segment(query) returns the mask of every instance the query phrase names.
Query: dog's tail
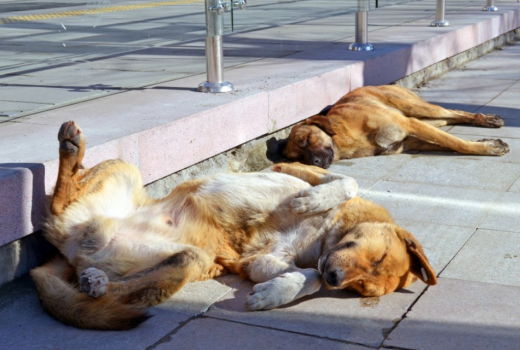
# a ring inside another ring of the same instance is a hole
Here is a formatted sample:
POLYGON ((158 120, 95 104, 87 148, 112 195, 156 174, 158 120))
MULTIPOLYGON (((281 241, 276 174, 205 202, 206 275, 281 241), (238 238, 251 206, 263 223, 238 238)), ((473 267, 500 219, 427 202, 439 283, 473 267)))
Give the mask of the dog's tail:
POLYGON ((35 283, 43 308, 55 318, 65 323, 79 328, 113 330, 121 330, 134 328, 150 317, 143 308, 121 302, 117 297, 108 293, 99 298, 93 298, 84 293, 80 292, 79 288, 68 282, 74 277, 74 270, 65 259, 59 258, 31 271, 31 275, 35 283))

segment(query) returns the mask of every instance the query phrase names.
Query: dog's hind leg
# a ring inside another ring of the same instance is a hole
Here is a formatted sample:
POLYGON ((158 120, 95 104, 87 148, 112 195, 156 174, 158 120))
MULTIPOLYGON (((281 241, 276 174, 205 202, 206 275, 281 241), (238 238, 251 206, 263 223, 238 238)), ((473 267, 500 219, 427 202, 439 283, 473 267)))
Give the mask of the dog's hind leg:
POLYGON ((86 140, 78 125, 74 121, 70 121, 63 124, 58 132, 59 148, 59 167, 58 176, 51 204, 51 213, 55 215, 61 214, 67 205, 69 205, 78 195, 80 191, 79 178, 79 172, 83 167, 82 162, 85 150, 85 146, 86 140))
POLYGON ((474 113, 458 110, 447 109, 437 105, 429 103, 418 96, 414 93, 410 93, 406 98, 391 98, 392 106, 400 110, 405 116, 419 119, 432 125, 438 127, 447 125, 462 124, 467 124, 491 128, 498 128, 504 126, 504 119, 497 115, 492 114, 474 113))
MULTIPOLYGON (((454 151, 465 154, 500 156, 509 152, 509 147, 506 143, 499 139, 484 139, 476 141, 471 141, 463 140, 434 127, 415 118, 407 118, 401 125, 409 135, 424 141, 429 142, 454 151)), ((434 149, 438 151, 442 149, 434 149)))
POLYGON ((201 249, 194 247, 186 247, 185 249, 176 253, 147 269, 109 281, 105 273, 97 268, 88 268, 80 274, 80 287, 83 292, 94 298, 101 298, 107 295, 118 298, 123 303, 143 307, 155 305, 164 301, 179 290, 188 282, 196 280, 212 266, 212 259, 201 249))

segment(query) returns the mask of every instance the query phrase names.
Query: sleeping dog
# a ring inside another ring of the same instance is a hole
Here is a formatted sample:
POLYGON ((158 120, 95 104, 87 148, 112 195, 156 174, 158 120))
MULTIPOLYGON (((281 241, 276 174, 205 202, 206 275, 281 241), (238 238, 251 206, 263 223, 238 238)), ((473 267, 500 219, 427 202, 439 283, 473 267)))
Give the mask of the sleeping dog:
POLYGON ((327 169, 334 160, 400 153, 404 151, 454 151, 466 154, 500 156, 509 151, 508 145, 501 140, 484 139, 477 141, 465 141, 436 128, 442 126, 456 124, 470 124, 483 127, 498 128, 504 125, 504 120, 496 115, 487 115, 447 109, 428 103, 406 88, 396 85, 372 86, 355 89, 344 96, 324 115, 316 115, 294 126, 282 150, 282 154, 288 159, 327 169))

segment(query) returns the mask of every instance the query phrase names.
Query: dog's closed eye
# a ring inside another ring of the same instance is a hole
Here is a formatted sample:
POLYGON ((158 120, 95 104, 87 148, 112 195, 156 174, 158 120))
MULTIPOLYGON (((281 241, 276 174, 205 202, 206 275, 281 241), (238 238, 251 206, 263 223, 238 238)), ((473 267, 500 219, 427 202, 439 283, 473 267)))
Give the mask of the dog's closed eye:
POLYGON ((304 138, 297 140, 298 145, 302 148, 304 148, 308 146, 308 137, 306 138, 304 138))

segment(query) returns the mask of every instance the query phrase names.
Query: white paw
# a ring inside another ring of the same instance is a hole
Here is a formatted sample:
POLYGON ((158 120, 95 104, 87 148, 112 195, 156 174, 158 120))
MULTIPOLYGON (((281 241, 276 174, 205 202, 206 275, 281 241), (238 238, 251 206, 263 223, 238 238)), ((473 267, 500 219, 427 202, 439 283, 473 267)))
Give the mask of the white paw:
POLYGON ((302 283, 295 278, 292 273, 287 273, 266 282, 254 285, 252 292, 247 296, 246 307, 251 310, 263 310, 272 309, 295 300, 301 288, 302 283))
POLYGON ((92 267, 83 271, 80 275, 80 287, 81 291, 87 294, 92 297, 97 298, 105 294, 107 286, 109 282, 108 278, 104 272, 98 269, 92 267))

